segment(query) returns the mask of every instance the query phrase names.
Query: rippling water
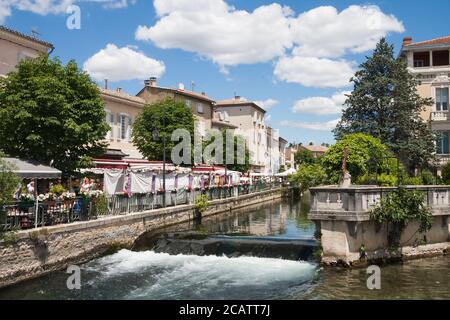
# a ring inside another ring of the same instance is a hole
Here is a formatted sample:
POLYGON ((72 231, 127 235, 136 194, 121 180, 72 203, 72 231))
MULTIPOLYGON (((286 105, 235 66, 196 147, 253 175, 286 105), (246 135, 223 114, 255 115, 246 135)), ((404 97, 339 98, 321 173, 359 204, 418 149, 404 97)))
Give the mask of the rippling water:
MULTIPOLYGON (((90 262, 82 266, 82 289, 71 291, 66 288, 67 273, 58 272, 8 288, 0 290, 0 299, 431 299, 450 299, 450 257, 444 257, 411 261, 405 263, 385 266, 381 270, 381 290, 368 290, 366 286, 367 276, 364 269, 345 269, 321 268, 315 263, 268 258, 248 257, 230 258, 222 256, 169 255, 165 253, 156 253, 150 250, 137 252, 122 250, 117 253, 90 262)), ((211 218, 203 224, 211 232, 219 232, 223 233, 236 232, 260 236, 283 237, 312 237, 315 227, 306 217, 308 208, 306 199, 303 203, 283 202, 264 209, 258 209, 238 215, 211 218)))

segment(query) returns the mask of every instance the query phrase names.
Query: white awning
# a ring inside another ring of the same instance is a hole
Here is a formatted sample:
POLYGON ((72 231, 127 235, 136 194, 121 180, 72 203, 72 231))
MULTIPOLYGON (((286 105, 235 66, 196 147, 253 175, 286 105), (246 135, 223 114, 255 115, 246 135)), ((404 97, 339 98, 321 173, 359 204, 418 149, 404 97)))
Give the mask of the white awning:
POLYGON ((62 172, 55 168, 49 166, 43 165, 36 161, 26 160, 15 158, 2 158, 6 161, 14 165, 15 169, 11 170, 23 179, 56 179, 61 177, 62 172))

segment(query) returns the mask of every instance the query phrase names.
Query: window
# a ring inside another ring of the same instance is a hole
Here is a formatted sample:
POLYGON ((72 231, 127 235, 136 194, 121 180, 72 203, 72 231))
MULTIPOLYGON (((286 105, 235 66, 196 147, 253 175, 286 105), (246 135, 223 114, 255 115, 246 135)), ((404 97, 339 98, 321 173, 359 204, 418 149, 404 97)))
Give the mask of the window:
POLYGON ((198 105, 197 103, 197 112, 201 114, 205 113, 204 112, 204 109, 203 104, 199 103, 198 105))
POLYGON ((128 121, 128 117, 125 115, 121 114, 120 117, 120 139, 123 140, 127 139, 128 121))
POLYGON ((432 55, 433 57, 433 66, 447 66, 450 64, 449 61, 449 51, 447 50, 442 50, 438 51, 433 51, 432 55))
POLYGON ((133 121, 131 115, 129 118, 128 116, 128 120, 127 135, 127 140, 130 141, 131 141, 132 135, 132 129, 133 121))
POLYGON ((428 52, 416 52, 413 54, 414 66, 415 67, 429 67, 430 65, 430 53, 428 52))
POLYGON ((185 103, 187 107, 191 108, 191 101, 189 100, 185 100, 185 103))
POLYGON ((448 87, 446 88, 436 88, 436 111, 448 111, 449 97, 449 89, 448 87))
POLYGON ((436 143, 436 153, 439 154, 449 154, 449 133, 447 132, 440 132, 438 135, 438 137, 436 143))
POLYGON ((113 133, 112 135, 113 130, 114 120, 114 114, 109 111, 107 111, 106 116, 106 121, 107 123, 110 127, 109 131, 107 132, 106 139, 110 140, 113 139, 113 133))

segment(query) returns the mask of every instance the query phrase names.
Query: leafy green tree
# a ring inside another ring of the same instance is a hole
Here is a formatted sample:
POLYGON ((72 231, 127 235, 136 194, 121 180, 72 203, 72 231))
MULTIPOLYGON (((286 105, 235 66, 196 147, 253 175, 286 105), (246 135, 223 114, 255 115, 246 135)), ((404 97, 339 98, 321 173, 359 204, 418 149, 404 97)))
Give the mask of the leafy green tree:
POLYGON ((442 169, 441 174, 442 182, 445 184, 450 185, 450 163, 449 161, 442 169))
MULTIPOLYGON (((220 130, 223 143, 222 149, 223 153, 223 158, 221 159, 216 158, 215 152, 211 152, 212 159, 204 159, 205 163, 213 165, 223 165, 229 170, 237 171, 241 172, 245 172, 249 171, 251 167, 250 162, 250 153, 244 137, 239 135, 233 134, 233 149, 228 149, 227 142, 227 130, 220 130), (244 163, 238 164, 238 147, 243 145, 245 146, 244 155, 244 163), (230 154, 233 153, 233 159, 232 163, 227 163, 227 154, 230 154)), ((214 142, 216 138, 213 137, 209 140, 203 140, 203 151, 206 146, 214 142)))
POLYGON ((378 138, 394 152, 410 171, 417 167, 426 167, 433 158, 435 136, 426 123, 421 119, 420 114, 426 106, 432 105, 432 99, 421 98, 417 92, 416 88, 419 83, 408 71, 406 62, 403 57, 395 58, 393 46, 388 44, 385 39, 381 39, 371 57, 361 64, 360 69, 351 80, 355 86, 345 103, 347 107, 344 111, 341 119, 334 131, 337 139, 351 133, 365 133, 378 138))
POLYGON ((106 115, 103 102, 96 85, 87 74, 79 70, 74 60, 63 66, 57 58, 49 59, 46 55, 33 59, 24 59, 18 65, 16 71, 10 73, 7 78, 0 78, 0 118, 2 122, 0 133, 1 148, 11 156, 35 160, 45 164, 51 164, 62 171, 66 177, 71 174, 77 169, 89 166, 91 157, 100 155, 104 152, 105 144, 103 140, 108 130, 108 126, 105 120, 106 115))
POLYGON ((12 171, 16 168, 11 164, 3 159, 4 154, 0 152, 0 207, 8 203, 12 200, 14 193, 21 179, 12 171))
POLYGON ((381 173, 396 173, 395 163, 395 159, 392 159, 393 155, 389 151, 387 147, 378 139, 371 136, 359 133, 343 136, 335 145, 331 146, 321 159, 324 169, 330 178, 330 182, 334 183, 338 183, 342 175, 342 166, 344 150, 347 146, 348 151, 347 168, 352 177, 352 181, 357 181, 362 176, 366 174, 370 171, 381 173))
POLYGON ((11 202, 14 193, 21 179, 12 171, 16 168, 13 165, 3 159, 4 154, 0 152, 0 233, 3 231, 1 226, 4 222, 5 217, 5 213, 3 209, 3 206, 11 202))
POLYGON ((297 165, 307 164, 311 164, 315 163, 315 159, 312 152, 308 150, 301 149, 297 151, 294 156, 294 159, 297 165))
MULTIPOLYGON (((179 143, 171 141, 172 133, 177 129, 185 129, 190 133, 191 139, 191 146, 194 142, 195 121, 191 109, 186 107, 185 103, 169 98, 145 106, 143 110, 137 117, 133 127, 132 138, 133 142, 141 153, 150 160, 163 160, 163 138, 166 142, 166 152, 167 162, 169 160, 172 148, 179 143), (157 136, 154 135, 157 131, 157 136)), ((193 153, 193 148, 190 149, 193 153)))
POLYGON ((304 164, 300 166, 297 172, 289 177, 289 181, 294 184, 299 184, 302 191, 305 191, 312 187, 321 185, 326 184, 328 180, 327 178, 327 174, 322 167, 318 164, 304 164))

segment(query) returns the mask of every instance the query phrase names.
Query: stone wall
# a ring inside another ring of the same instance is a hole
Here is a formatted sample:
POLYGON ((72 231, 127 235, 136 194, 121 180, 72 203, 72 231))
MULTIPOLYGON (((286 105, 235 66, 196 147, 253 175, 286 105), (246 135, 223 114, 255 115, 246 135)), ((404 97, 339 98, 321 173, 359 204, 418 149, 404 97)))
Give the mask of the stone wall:
POLYGON ((426 194, 425 200, 430 207, 433 215, 433 224, 431 229, 424 234, 418 233, 419 227, 417 222, 410 222, 400 236, 400 248, 389 248, 388 239, 389 230, 386 224, 378 224, 370 219, 370 211, 373 206, 379 203, 380 199, 396 188, 382 188, 370 186, 354 186, 350 188, 328 187, 311 188, 311 210, 308 217, 315 222, 322 248, 322 262, 326 265, 342 264, 347 265, 357 265, 390 260, 403 260, 427 256, 441 255, 450 252, 450 186, 427 186, 409 187, 409 189, 420 190, 426 194), (365 259, 360 259, 362 245, 366 254, 365 259))
MULTIPOLYGON (((79 264, 108 253, 120 247, 130 248, 138 237, 145 232, 162 228, 190 220, 194 217, 194 206, 189 204, 180 206, 118 216, 105 217, 97 220, 61 225, 18 232, 16 241, 12 243, 0 242, 0 287, 9 285, 54 271, 63 269, 72 264, 79 264)), ((209 216, 225 212, 229 212, 262 202, 275 200, 281 197, 281 189, 275 189, 241 196, 237 198, 222 199, 211 201, 208 210, 202 215, 209 216)))

